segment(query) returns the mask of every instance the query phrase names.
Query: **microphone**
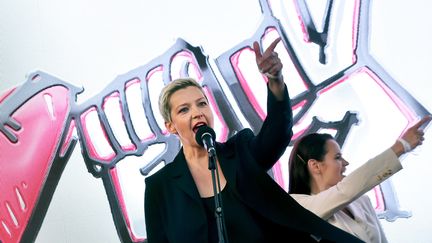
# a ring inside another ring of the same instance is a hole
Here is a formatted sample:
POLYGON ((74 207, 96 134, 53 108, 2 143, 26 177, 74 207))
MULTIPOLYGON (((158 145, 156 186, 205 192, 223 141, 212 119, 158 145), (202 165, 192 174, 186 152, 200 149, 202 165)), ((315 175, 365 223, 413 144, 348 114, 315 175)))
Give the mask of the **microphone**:
POLYGON ((195 140, 196 138, 197 143, 205 148, 209 154, 209 155, 214 156, 216 153, 214 146, 215 137, 216 137, 215 133, 213 129, 205 125, 199 127, 196 133, 195 140))

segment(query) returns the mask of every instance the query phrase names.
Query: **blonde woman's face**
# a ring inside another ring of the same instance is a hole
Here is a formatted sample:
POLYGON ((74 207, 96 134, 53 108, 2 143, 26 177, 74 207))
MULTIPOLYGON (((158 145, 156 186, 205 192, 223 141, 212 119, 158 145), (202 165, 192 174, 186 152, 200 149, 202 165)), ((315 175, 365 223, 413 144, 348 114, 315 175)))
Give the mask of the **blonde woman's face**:
POLYGON ((166 127, 170 133, 178 135, 184 147, 185 146, 199 146, 195 140, 195 133, 199 125, 206 125, 213 128, 213 113, 206 98, 199 88, 192 86, 191 86, 181 89, 172 94, 170 99, 171 113, 171 122, 165 122, 166 127))

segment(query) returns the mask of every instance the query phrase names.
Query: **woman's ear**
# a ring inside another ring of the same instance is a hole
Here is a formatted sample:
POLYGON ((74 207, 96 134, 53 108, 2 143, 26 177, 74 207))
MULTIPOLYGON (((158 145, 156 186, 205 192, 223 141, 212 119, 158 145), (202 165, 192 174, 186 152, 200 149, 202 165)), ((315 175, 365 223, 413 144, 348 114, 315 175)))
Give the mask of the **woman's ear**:
POLYGON ((320 166, 321 162, 317 161, 319 160, 313 159, 309 159, 308 162, 308 168, 312 175, 313 174, 321 174, 321 171, 320 166))
POLYGON ((175 128, 174 124, 171 122, 165 122, 165 126, 168 132, 172 134, 177 134, 177 130, 175 128))

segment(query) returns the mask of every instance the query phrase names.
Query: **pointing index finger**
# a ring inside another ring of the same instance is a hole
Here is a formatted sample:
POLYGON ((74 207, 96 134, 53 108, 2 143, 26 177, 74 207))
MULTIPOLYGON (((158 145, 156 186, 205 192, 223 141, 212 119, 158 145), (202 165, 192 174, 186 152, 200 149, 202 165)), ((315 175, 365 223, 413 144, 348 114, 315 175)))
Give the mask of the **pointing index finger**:
POLYGON ((273 52, 278 43, 280 42, 281 38, 279 37, 275 39, 269 46, 265 51, 263 55, 268 55, 273 52))
POLYGON ((425 125, 431 121, 432 117, 431 115, 426 115, 428 116, 425 116, 412 127, 415 127, 415 129, 418 129, 424 125, 425 125))

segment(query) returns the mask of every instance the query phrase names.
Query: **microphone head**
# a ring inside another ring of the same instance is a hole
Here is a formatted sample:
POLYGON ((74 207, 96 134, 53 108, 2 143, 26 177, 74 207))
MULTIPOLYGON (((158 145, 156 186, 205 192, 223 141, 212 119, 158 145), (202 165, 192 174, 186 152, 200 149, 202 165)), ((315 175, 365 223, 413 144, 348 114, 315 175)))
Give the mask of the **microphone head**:
POLYGON ((215 132, 211 127, 204 125, 202 126, 200 126, 197 131, 196 134, 195 138, 197 143, 201 146, 204 146, 203 141, 203 137, 209 135, 207 136, 211 136, 212 140, 215 141, 216 135, 215 136, 215 132))

